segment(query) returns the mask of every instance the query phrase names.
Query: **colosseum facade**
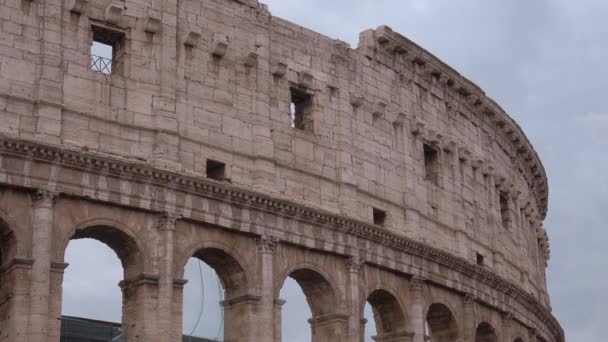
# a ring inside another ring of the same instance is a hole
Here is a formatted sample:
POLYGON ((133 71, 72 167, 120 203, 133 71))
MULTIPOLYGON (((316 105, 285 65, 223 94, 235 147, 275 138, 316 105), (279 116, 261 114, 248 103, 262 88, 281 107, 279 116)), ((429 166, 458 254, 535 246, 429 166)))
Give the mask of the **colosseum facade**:
POLYGON ((253 0, 0 0, 0 341, 58 341, 65 251, 70 239, 93 238, 110 246, 122 261, 123 327, 127 341, 181 341, 183 272, 189 257, 201 258, 217 272, 225 288, 225 341, 281 342, 281 286, 287 277, 294 278, 304 291, 312 312, 310 323, 313 341, 362 342, 365 323, 362 312, 366 302, 373 306, 378 341, 565 342, 563 330, 552 314, 544 275, 550 251, 543 223, 547 210, 547 180, 541 161, 519 126, 480 88, 422 48, 386 26, 361 32, 357 48, 270 15, 268 7, 253 0), (110 47, 112 59, 93 56, 93 42, 110 47))

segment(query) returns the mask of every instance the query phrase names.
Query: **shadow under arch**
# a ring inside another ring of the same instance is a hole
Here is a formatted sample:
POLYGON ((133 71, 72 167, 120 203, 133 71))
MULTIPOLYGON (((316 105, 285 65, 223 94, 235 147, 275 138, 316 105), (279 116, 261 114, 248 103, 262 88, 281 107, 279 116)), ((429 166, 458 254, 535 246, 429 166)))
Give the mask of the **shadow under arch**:
POLYGON ((514 339, 514 342, 525 342, 523 338, 519 337, 518 337, 514 339))
POLYGON ((308 265, 300 265, 289 270, 282 278, 280 285, 277 289, 279 292, 288 277, 294 279, 301 289, 305 296, 311 311, 314 318, 334 313, 337 311, 338 305, 337 292, 327 276, 319 271, 308 265))
POLYGON ((431 342, 450 342, 457 341, 459 337, 459 329, 455 317, 450 309, 447 305, 440 303, 433 303, 428 308, 426 316, 426 322, 428 330, 428 334, 431 342))
POLYGON ((496 331, 496 329, 490 324, 486 322, 482 322, 477 326, 475 338, 475 342, 498 342, 498 337, 496 331))
MULTIPOLYGON (((0 269, 13 257, 15 252, 16 246, 16 238, 14 233, 7 222, 0 216, 0 269)), ((0 272, 0 278, 2 275, 0 272)))
POLYGON ((237 259, 233 254, 218 246, 207 246, 197 249, 190 257, 198 259, 211 267, 217 274, 226 293, 226 299, 229 300, 237 296, 246 294, 248 288, 250 283, 246 270, 242 262, 237 259))
POLYGON ((117 222, 110 220, 90 220, 79 225, 71 233, 62 249, 64 257, 70 240, 91 239, 101 242, 114 251, 118 257, 124 270, 124 280, 130 280, 144 273, 145 265, 144 266, 143 246, 138 242, 136 237, 126 228, 117 222))
POLYGON ((401 304, 396 296, 390 291, 386 289, 381 288, 373 290, 367 297, 366 301, 371 307, 376 328, 377 335, 374 341, 391 341, 403 337, 407 337, 413 334, 407 332, 407 322, 406 315, 401 304))

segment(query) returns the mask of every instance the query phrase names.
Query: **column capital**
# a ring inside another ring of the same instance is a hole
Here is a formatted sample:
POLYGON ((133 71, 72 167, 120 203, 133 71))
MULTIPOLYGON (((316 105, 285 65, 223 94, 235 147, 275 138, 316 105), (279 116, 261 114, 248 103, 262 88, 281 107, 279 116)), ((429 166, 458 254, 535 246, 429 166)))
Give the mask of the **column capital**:
POLYGON ((502 313, 502 321, 504 326, 511 326, 513 322, 513 314, 510 312, 506 312, 502 313))
POLYGON ((466 305, 473 305, 476 301, 477 299, 475 295, 470 293, 466 293, 463 299, 463 303, 466 305))
POLYGON ((50 191, 43 189, 37 189, 32 195, 33 204, 34 208, 51 208, 54 204, 56 199, 59 195, 59 192, 50 191))
POLYGON ((166 212, 161 212, 158 218, 158 228, 161 230, 174 230, 177 221, 182 218, 182 216, 176 213, 168 212, 164 211, 166 212))
POLYGON ((414 276, 410 279, 409 286, 410 291, 422 291, 424 288, 426 284, 426 280, 422 278, 414 276))
POLYGON ((272 236, 266 235, 261 235, 257 240, 258 251, 262 254, 274 254, 274 253, 276 246, 279 242, 278 238, 272 236))
POLYGON ((361 260, 359 256, 351 256, 347 261, 346 265, 347 269, 350 273, 357 273, 361 270, 360 269, 362 265, 363 267, 364 261, 361 260))

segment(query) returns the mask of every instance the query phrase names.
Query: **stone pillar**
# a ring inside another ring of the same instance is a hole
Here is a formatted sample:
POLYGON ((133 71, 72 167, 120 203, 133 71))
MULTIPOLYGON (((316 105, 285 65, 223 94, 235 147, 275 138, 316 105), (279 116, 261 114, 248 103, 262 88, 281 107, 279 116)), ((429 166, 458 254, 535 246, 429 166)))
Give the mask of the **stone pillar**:
POLYGON ((500 341, 507 342, 513 342, 512 337, 513 318, 512 314, 508 313, 504 313, 502 317, 502 327, 501 332, 500 341))
POLYGON ((261 297, 259 312, 256 316, 253 328, 257 337, 252 339, 257 342, 274 342, 273 334, 275 330, 275 320, 274 315, 275 311, 274 294, 274 277, 273 273, 274 257, 274 253, 277 242, 276 238, 268 236, 261 236, 258 241, 259 266, 261 297))
POLYGON ((175 321, 182 321, 173 318, 177 316, 173 311, 173 305, 174 271, 173 267, 174 257, 174 234, 176 221, 180 218, 176 215, 164 212, 159 218, 159 223, 158 228, 161 235, 160 264, 159 290, 158 309, 158 341, 170 341, 175 340, 175 337, 181 335, 182 327, 172 323, 175 321))
POLYGON ((33 196, 33 220, 32 249, 32 257, 34 261, 32 267, 30 293, 30 317, 28 325, 28 342, 48 342, 49 302, 50 290, 52 236, 54 213, 54 205, 56 193, 43 190, 39 190, 33 196))
POLYGON ((365 328, 368 321, 367 319, 363 318, 359 320, 359 342, 365 342, 365 328))
POLYGON ((49 341, 60 341, 61 320, 60 322, 62 305, 62 287, 64 272, 68 265, 67 263, 57 262, 52 262, 51 265, 50 288, 49 309, 49 317, 48 324, 49 334, 48 332, 49 341))
MULTIPOLYGON (((273 321, 267 322, 263 322, 263 318, 266 319, 268 315, 263 311, 266 309, 262 303, 263 299, 261 296, 251 295, 244 295, 224 301, 224 342, 256 342, 260 341, 270 342, 274 342, 273 331, 274 333, 273 321)), ((274 303, 271 308, 274 312, 274 303)))
POLYGON ((0 321, 0 341, 27 341, 27 333, 29 314, 29 295, 31 279, 31 270, 33 263, 33 259, 15 258, 0 269, 0 297, 7 299, 0 304, 0 317, 7 318, 0 321))
POLYGON ((475 342, 477 324, 475 314, 475 299, 473 295, 467 294, 464 299, 463 308, 464 308, 463 321, 463 334, 464 342, 475 342))
POLYGON ((274 341, 277 342, 282 342, 282 308, 286 301, 281 299, 276 299, 274 302, 274 341))
POLYGON ((410 315, 410 319, 412 323, 413 342, 424 342, 424 327, 425 323, 424 310, 424 293, 425 281, 421 279, 417 278, 412 278, 410 281, 409 287, 411 295, 410 315))
POLYGON ((373 337, 376 342, 413 342, 416 335, 414 333, 408 332, 396 332, 394 333, 389 333, 380 335, 373 337))
POLYGON ((311 326, 312 342, 323 342, 334 341, 338 342, 343 341, 346 336, 348 327, 349 315, 337 313, 330 314, 314 317, 308 320, 311 326))
POLYGON ((361 309, 359 291, 359 273, 362 263, 358 256, 353 256, 348 260, 347 265, 348 275, 349 297, 350 309, 349 307, 350 315, 348 326, 348 341, 359 342, 365 336, 361 334, 361 320, 362 316, 361 309))
POLYGON ((123 297, 122 339, 122 341, 135 342, 140 342, 159 341, 157 332, 158 326, 157 317, 157 310, 159 303, 159 277, 156 275, 143 273, 133 279, 120 281, 119 285, 122 289, 123 297))

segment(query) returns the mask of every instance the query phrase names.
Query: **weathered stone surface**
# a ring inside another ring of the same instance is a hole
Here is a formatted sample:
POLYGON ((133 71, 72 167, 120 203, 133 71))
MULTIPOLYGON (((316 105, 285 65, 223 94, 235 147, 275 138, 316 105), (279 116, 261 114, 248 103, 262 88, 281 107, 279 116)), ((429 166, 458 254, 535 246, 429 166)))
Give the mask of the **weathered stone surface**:
POLYGON ((386 26, 362 32, 357 49, 270 15, 258 1, 211 0, 150 2, 85 1, 35 1, 27 11, 16 0, 0 3, 0 205, 0 341, 58 341, 64 251, 70 239, 90 237, 108 244, 123 261, 124 324, 130 341, 181 341, 182 273, 189 256, 200 258, 216 270, 226 287, 226 341, 280 342, 281 307, 280 288, 288 275, 300 283, 311 305, 313 341, 360 341, 365 323, 361 316, 365 300, 377 310, 378 341, 424 341, 424 320, 428 324, 433 341, 512 341, 517 338, 564 342, 563 331, 551 313, 544 272, 549 256, 549 239, 542 223, 547 211, 547 182, 542 164, 520 127, 483 91, 423 49, 386 26), (91 69, 92 37, 114 47, 111 73, 91 69))

